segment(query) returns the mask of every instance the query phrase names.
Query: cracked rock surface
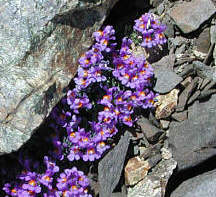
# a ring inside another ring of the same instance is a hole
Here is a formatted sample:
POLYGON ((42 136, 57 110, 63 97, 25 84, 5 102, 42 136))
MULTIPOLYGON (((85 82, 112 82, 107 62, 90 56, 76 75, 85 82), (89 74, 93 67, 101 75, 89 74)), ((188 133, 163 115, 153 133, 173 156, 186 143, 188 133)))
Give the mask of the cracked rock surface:
POLYGON ((65 89, 76 72, 77 66, 77 60, 82 53, 92 44, 91 36, 94 31, 99 29, 106 17, 109 11, 118 0, 83 1, 77 0, 60 0, 56 1, 48 0, 44 1, 34 0, 25 0, 21 1, 15 0, 4 0, 0 2, 0 40, 1 44, 0 51, 0 154, 9 153, 18 149, 30 138, 33 132, 43 121, 48 116, 50 111, 65 93, 65 89))

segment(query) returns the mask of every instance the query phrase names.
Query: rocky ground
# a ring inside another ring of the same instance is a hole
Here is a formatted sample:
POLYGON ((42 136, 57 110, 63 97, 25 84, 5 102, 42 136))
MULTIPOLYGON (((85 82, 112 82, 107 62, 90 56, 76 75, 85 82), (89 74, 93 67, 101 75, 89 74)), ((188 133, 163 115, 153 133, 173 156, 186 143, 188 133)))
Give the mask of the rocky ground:
MULTIPOLYGON (((216 0, 187 0, 183 1, 165 0, 138 0, 130 1, 120 0, 114 7, 104 24, 110 24, 117 28, 117 33, 120 38, 131 33, 131 25, 135 19, 145 12, 151 12, 158 16, 167 27, 165 34, 168 41, 166 46, 162 49, 158 48, 150 51, 149 61, 155 69, 155 81, 154 90, 159 93, 157 100, 155 111, 141 117, 137 123, 137 131, 133 131, 134 136, 128 131, 121 137, 112 150, 97 163, 91 166, 93 170, 88 175, 91 180, 92 189, 95 196, 106 197, 200 197, 216 196, 216 173, 215 169, 216 157, 216 87, 216 50, 215 46, 216 38, 216 0)), ((1 125, 14 126, 13 121, 17 123, 15 118, 8 122, 8 118, 14 113, 5 114, 1 125)), ((0 163, 5 166, 9 158, 13 159, 12 155, 2 156, 0 163)), ((41 135, 46 129, 43 127, 38 130, 39 136, 36 140, 40 139, 41 135)), ((29 88, 30 93, 34 95, 40 89, 33 89, 29 88)), ((0 152, 11 152, 11 147, 8 149, 0 152)), ((41 116, 46 116, 44 111, 41 116)), ((63 94, 59 92, 58 97, 63 94)), ((102 24, 102 18, 99 23, 102 24)))

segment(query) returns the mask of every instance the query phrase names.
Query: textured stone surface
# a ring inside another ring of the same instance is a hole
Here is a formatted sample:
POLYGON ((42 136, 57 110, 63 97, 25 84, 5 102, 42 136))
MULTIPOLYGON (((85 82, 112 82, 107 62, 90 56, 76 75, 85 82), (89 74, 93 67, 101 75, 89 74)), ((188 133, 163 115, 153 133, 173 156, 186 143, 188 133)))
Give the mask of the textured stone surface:
POLYGON ((155 91, 161 93, 167 93, 173 89, 175 88, 175 86, 179 84, 182 80, 183 79, 169 69, 165 68, 157 68, 154 73, 157 80, 154 89, 155 91))
POLYGON ((137 183, 141 180, 147 175, 148 171, 151 167, 148 162, 148 161, 143 160, 139 157, 130 158, 125 167, 125 173, 124 171, 125 177, 125 181, 126 185, 133 185, 137 183))
POLYGON ((216 190, 215 184, 216 180, 216 170, 214 170, 197 176, 183 182, 171 195, 171 197, 182 197, 183 195, 184 193, 184 197, 193 197, 191 196, 198 197, 211 197, 215 196, 216 190))
POLYGON ((163 158, 163 160, 158 163, 152 170, 153 171, 146 176, 146 177, 133 187, 129 187, 128 189, 128 193, 127 197, 164 197, 165 195, 165 191, 166 185, 170 176, 172 175, 174 169, 176 168, 177 162, 172 158, 167 159, 163 158))
POLYGON ((192 167, 199 164, 204 161, 216 154, 216 148, 215 150, 216 142, 216 124, 215 126, 216 118, 216 110, 215 112, 216 104, 216 95, 213 95, 209 101, 205 102, 195 102, 189 109, 188 115, 188 119, 184 121, 179 123, 175 122, 171 122, 170 127, 169 140, 170 146, 172 149, 174 159, 178 162, 178 170, 181 170, 192 167))
POLYGON ((15 0, 4 0, 0 2, 0 40, 1 44, 0 53, 0 154, 7 153, 16 150, 29 139, 32 133, 43 121, 48 115, 53 106, 57 103, 64 93, 64 89, 69 83, 71 79, 75 74, 77 66, 77 59, 92 43, 91 36, 93 32, 99 28, 106 17, 110 8, 115 4, 117 0, 86 1, 70 0, 61 0, 57 1, 49 0, 45 1, 33 0, 25 0, 21 1, 15 0))
POLYGON ((170 15, 173 20, 174 20, 176 25, 185 33, 189 33, 194 31, 198 29, 200 26, 202 24, 210 18, 216 11, 216 9, 214 5, 211 0, 193 0, 189 2, 187 2, 185 1, 180 4, 175 5, 173 9, 171 10, 170 15))
POLYGON ((155 117, 158 119, 165 118, 169 117, 174 110, 177 105, 178 97, 179 90, 178 89, 174 89, 169 93, 164 95, 160 95, 155 98, 158 100, 156 104, 157 106, 156 105, 155 117))
POLYGON ((125 136, 122 136, 119 142, 114 148, 114 149, 107 154, 99 163, 98 170, 100 187, 99 188, 99 193, 100 197, 109 197, 111 193, 112 193, 119 181, 121 176, 125 159, 129 144, 130 138, 130 134, 127 130, 124 135, 125 136))

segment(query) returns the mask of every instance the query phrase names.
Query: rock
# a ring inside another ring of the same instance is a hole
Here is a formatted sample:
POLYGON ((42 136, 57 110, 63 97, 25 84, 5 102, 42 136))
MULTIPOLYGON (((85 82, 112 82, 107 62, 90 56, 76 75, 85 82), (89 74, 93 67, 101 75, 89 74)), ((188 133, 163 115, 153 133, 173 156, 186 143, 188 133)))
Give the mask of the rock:
POLYGON ((9 1, 5 0, 0 2, 0 16, 1 20, 0 31, 0 40, 1 44, 0 57, 0 154, 9 153, 18 149, 30 138, 33 132, 44 120, 49 114, 52 109, 65 93, 65 89, 76 72, 77 66, 77 60, 82 53, 89 48, 92 43, 92 33, 100 28, 109 11, 118 0, 86 1, 71 0, 57 1, 48 0, 46 1, 24 0, 19 2, 14 0, 9 1))
POLYGON ((179 97, 179 100, 178 105, 176 109, 177 112, 180 112, 184 110, 188 100, 193 91, 196 87, 199 81, 199 78, 197 77, 195 77, 192 81, 182 92, 179 97))
POLYGON ((126 185, 134 185, 144 178, 147 175, 148 171, 151 167, 148 162, 149 161, 142 160, 142 159, 138 157, 130 158, 126 165, 125 168, 124 175, 125 173, 125 181, 126 185))
POLYGON ((165 95, 160 95, 155 98, 158 100, 156 104, 157 106, 156 105, 155 117, 158 119, 166 118, 169 117, 174 110, 177 105, 178 97, 179 90, 177 89, 173 89, 171 92, 165 95))
POLYGON ((216 180, 216 170, 213 170, 197 176, 196 176, 185 181, 181 184, 179 185, 177 189, 175 189, 171 195, 171 197, 182 197, 182 194, 184 194, 184 197, 190 197, 194 196, 199 197, 210 197, 215 196, 216 190, 215 184, 214 184, 216 180))
POLYGON ((179 48, 176 49, 175 54, 175 55, 179 55, 184 53, 186 49, 186 44, 181 45, 179 48))
POLYGON ((170 17, 174 20, 176 25, 180 28, 183 33, 190 33, 194 31, 195 31, 216 12, 216 9, 214 5, 211 0, 193 0, 189 2, 185 2, 185 1, 180 4, 176 4, 170 12, 170 17))
POLYGON ((162 20, 162 24, 165 24, 166 25, 166 29, 164 33, 167 38, 173 38, 175 34, 174 25, 172 20, 169 16, 169 15, 166 14, 163 18, 162 20))
POLYGON ((171 70, 173 70, 174 65, 175 61, 175 55, 173 54, 169 54, 171 55, 168 55, 164 57, 157 62, 153 63, 152 65, 155 70, 159 68, 167 68, 171 70))
POLYGON ((177 112, 173 113, 171 117, 176 120, 180 122, 186 120, 187 118, 187 111, 182 111, 184 112, 177 112))
POLYGON ((160 120, 161 128, 164 129, 168 129, 169 127, 170 121, 168 120, 160 120))
POLYGON ((178 162, 178 170, 180 171, 197 165, 208 159, 216 154, 216 148, 215 150, 216 142, 216 132, 215 134, 216 126, 215 124, 216 120, 216 113, 215 109, 216 105, 216 95, 214 95, 206 102, 201 102, 195 101, 191 107, 189 107, 188 115, 188 119, 179 123, 171 121, 169 132, 170 130, 169 137, 169 143, 172 150, 174 159, 178 162))
POLYGON ((196 70, 198 76, 204 79, 208 79, 213 81, 216 82, 216 68, 214 67, 210 67, 199 61, 193 61, 193 66, 194 70, 196 70))
POLYGON ((186 78, 185 79, 185 80, 181 82, 181 85, 185 87, 186 88, 192 81, 192 77, 190 76, 186 78))
POLYGON ((212 25, 210 28, 210 32, 211 44, 216 43, 216 24, 212 25))
POLYGON ((165 189, 169 178, 172 174, 174 169, 176 168, 177 162, 172 158, 169 159, 160 161, 156 167, 152 169, 152 172, 148 175, 146 177, 133 187, 129 187, 128 189, 128 193, 127 197, 164 197, 165 195, 165 189))
POLYGON ((153 125, 151 123, 149 120, 143 117, 141 118, 137 121, 138 126, 140 126, 142 131, 145 135, 148 140, 148 141, 152 142, 157 141, 160 136, 163 132, 159 129, 153 125))
POLYGON ((122 136, 119 142, 114 148, 114 149, 110 151, 107 155, 105 155, 99 163, 98 169, 99 183, 100 183, 99 192, 100 197, 108 197, 112 193, 119 181, 121 176, 123 167, 124 165, 125 159, 129 144, 130 138, 130 134, 127 130, 124 135, 125 136, 122 136))
POLYGON ((157 68, 154 73, 157 80, 154 89, 154 91, 164 94, 165 93, 167 93, 176 87, 182 80, 183 79, 169 69, 165 68, 157 68))
POLYGON ((150 5, 151 5, 156 8, 157 7, 165 0, 160 0, 154 1, 156 0, 150 0, 150 5))
POLYGON ((207 28, 203 30, 197 39, 194 40, 194 44, 193 51, 197 51, 198 53, 202 53, 204 57, 206 56, 209 50, 210 46, 210 28, 207 28))

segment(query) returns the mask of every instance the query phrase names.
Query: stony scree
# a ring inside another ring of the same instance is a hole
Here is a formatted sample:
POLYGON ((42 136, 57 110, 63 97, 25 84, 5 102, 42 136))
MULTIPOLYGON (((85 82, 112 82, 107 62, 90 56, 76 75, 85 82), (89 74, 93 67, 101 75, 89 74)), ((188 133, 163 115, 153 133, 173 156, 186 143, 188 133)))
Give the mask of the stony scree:
POLYGON ((180 28, 183 33, 190 33, 197 30, 204 22, 211 18, 216 11, 216 9, 214 5, 211 0, 193 0, 189 2, 185 1, 181 3, 174 6, 171 10, 169 15, 174 21, 176 25, 180 28))
POLYGON ((128 149, 131 136, 131 135, 127 130, 124 135, 121 138, 117 145, 106 155, 104 157, 99 163, 98 170, 100 187, 99 188, 99 193, 100 197, 108 197, 113 191, 117 185, 119 181, 121 176, 126 155, 128 149))
POLYGON ((210 197, 215 196, 216 190, 215 184, 216 178, 216 170, 213 170, 197 176, 187 180, 181 184, 180 185, 171 195, 171 197, 182 197, 182 194, 184 194, 184 197, 190 197, 194 196, 201 197, 210 197))
POLYGON ((44 1, 26 0, 19 2, 14 0, 10 1, 5 0, 0 2, 1 17, 0 32, 1 49, 0 52, 0 149, 0 154, 9 153, 18 149, 30 138, 33 132, 44 120, 52 109, 64 94, 64 88, 67 87, 70 81, 76 72, 77 66, 77 60, 82 53, 89 48, 92 43, 91 37, 93 32, 99 29, 106 17, 109 11, 118 0, 86 1, 71 0, 59 1, 54 1, 50 0, 44 1))
POLYGON ((215 120, 216 114, 215 110, 216 106, 216 95, 213 95, 211 99, 207 102, 200 102, 196 101, 189 109, 188 114, 188 119, 184 121, 179 123, 175 122, 171 122, 170 127, 169 142, 172 149, 174 159, 178 162, 178 171, 185 169, 190 168, 199 164, 208 159, 216 154, 215 144, 216 140, 216 136, 215 129, 216 131, 215 120))

